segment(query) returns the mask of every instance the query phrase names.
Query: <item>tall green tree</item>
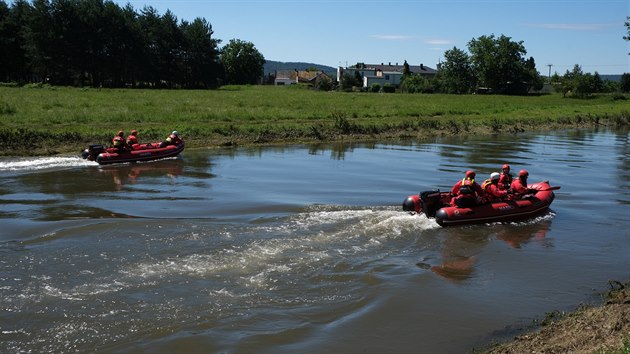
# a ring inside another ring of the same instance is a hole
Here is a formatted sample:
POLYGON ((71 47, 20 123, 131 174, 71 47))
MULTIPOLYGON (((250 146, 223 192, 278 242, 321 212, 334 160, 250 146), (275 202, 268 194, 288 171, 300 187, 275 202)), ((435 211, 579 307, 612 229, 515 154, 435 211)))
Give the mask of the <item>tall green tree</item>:
POLYGON ((138 15, 131 5, 127 4, 123 9, 112 2, 105 2, 104 17, 106 20, 105 29, 108 35, 104 39, 104 62, 102 70, 104 75, 102 85, 110 87, 121 87, 128 86, 135 87, 143 66, 143 57, 145 43, 139 26, 138 15))
POLYGON ((621 77, 620 88, 622 91, 623 92, 630 92, 630 73, 624 73, 621 77))
POLYGON ((255 47, 253 43, 237 39, 231 39, 227 45, 222 48, 221 59, 225 73, 226 82, 230 84, 256 84, 263 75, 264 69, 265 58, 255 47))
POLYGON ((182 52, 181 44, 183 43, 183 37, 175 16, 169 9, 162 17, 155 8, 148 6, 143 9, 139 18, 140 28, 144 36, 143 40, 145 43, 144 61, 146 65, 142 73, 143 79, 155 87, 174 87, 177 81, 180 68, 179 65, 182 52))
POLYGON ((13 82, 21 83, 29 80, 27 55, 25 50, 26 46, 25 29, 28 27, 24 25, 30 17, 31 8, 29 3, 25 0, 16 0, 11 8, 4 1, 0 1, 0 53, 4 53, 0 57, 0 81, 13 82))
POLYGON ((221 68, 219 60, 219 50, 218 46, 221 41, 212 37, 213 33, 212 26, 205 19, 197 18, 191 23, 183 22, 181 27, 185 41, 185 60, 186 82, 188 87, 195 88, 206 88, 215 87, 219 84, 217 79, 221 76, 221 68))
POLYGON ((23 31, 25 42, 23 47, 25 51, 31 76, 33 81, 46 82, 52 74, 52 61, 53 63, 52 49, 55 45, 54 40, 55 34, 53 30, 53 17, 51 5, 48 0, 33 0, 28 12, 27 18, 24 23, 24 29, 23 31))
POLYGON ((603 92, 605 88, 604 82, 596 71, 594 74, 588 73, 584 73, 580 65, 576 64, 571 71, 567 70, 565 74, 561 77, 557 77, 554 74, 554 79, 556 83, 554 86, 556 90, 562 92, 564 96, 583 98, 588 97, 595 93, 603 92))
POLYGON ((627 36, 624 36, 623 39, 627 41, 630 41, 630 16, 627 16, 624 25, 626 28, 627 32, 627 36))
POLYGON ((522 41, 518 42, 512 41, 510 37, 503 35, 497 38, 493 35, 488 36, 482 36, 476 39, 472 39, 468 44, 469 51, 471 54, 471 63, 480 85, 487 87, 498 93, 515 94, 525 94, 535 80, 524 58, 526 51, 522 41))
POLYGON ((400 84, 401 90, 404 92, 410 92, 406 90, 411 86, 415 86, 415 84, 411 85, 412 84, 406 85, 405 84, 406 79, 410 77, 412 73, 411 73, 409 65, 406 60, 405 60, 403 64, 403 73, 400 84))
POLYGON ((158 54, 160 78, 169 87, 174 87, 175 84, 184 80, 182 61, 183 50, 182 45, 184 42, 184 37, 178 23, 177 17, 168 9, 165 14, 161 16, 159 24, 159 45, 158 54))
POLYGON ((434 89, 430 80, 426 78, 419 74, 409 74, 408 76, 404 77, 404 79, 401 83, 401 91, 409 93, 433 93, 434 89))
POLYGON ((150 6, 145 6, 140 12, 138 19, 139 28, 142 35, 142 44, 143 52, 140 61, 144 64, 141 68, 139 75, 139 80, 143 83, 157 87, 161 86, 162 78, 160 74, 161 53, 163 50, 163 42, 160 37, 161 33, 161 17, 156 9, 150 6))
POLYGON ((471 61, 469 55, 462 50, 454 47, 444 53, 445 60, 439 66, 436 80, 437 80, 441 92, 459 94, 469 93, 474 89, 476 82, 475 76, 471 66, 471 61))
POLYGON ((349 73, 345 72, 341 78, 339 85, 339 87, 342 91, 349 92, 353 90, 353 87, 362 87, 362 81, 360 78, 360 74, 358 78, 357 77, 358 72, 356 70, 354 75, 350 75, 349 73))
POLYGON ((61 85, 83 85, 83 76, 87 69, 86 57, 89 45, 86 41, 92 32, 90 27, 92 23, 87 23, 85 18, 81 14, 79 9, 80 3, 74 0, 52 0, 51 5, 52 17, 53 45, 50 49, 49 53, 51 58, 51 71, 49 76, 51 83, 61 85))

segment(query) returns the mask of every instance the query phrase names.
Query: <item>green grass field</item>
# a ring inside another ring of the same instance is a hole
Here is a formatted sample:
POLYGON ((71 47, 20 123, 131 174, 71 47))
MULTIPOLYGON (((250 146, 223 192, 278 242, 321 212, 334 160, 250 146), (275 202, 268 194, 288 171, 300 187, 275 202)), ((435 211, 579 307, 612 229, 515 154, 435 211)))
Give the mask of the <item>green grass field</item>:
POLYGON ((90 143, 108 143, 118 130, 139 129, 141 141, 161 140, 173 129, 180 131, 189 146, 214 146, 240 144, 374 139, 404 137, 421 137, 450 134, 516 132, 572 126, 606 125, 627 125, 630 121, 630 100, 622 96, 599 96, 588 99, 564 98, 558 94, 526 97, 485 95, 397 94, 323 92, 297 87, 250 86, 228 86, 218 90, 147 90, 125 89, 89 89, 58 87, 31 87, 0 87, 0 146, 2 155, 53 154, 73 151, 90 143))

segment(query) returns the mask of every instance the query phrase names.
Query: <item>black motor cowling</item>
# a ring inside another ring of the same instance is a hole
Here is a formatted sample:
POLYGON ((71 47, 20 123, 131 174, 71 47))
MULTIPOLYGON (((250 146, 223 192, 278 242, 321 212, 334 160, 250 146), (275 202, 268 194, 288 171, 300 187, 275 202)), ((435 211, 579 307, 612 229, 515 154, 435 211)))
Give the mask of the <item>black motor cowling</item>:
POLYGON ((420 199, 423 210, 427 217, 435 217, 436 211, 442 208, 441 195, 439 190, 432 190, 430 191, 425 191, 420 193, 420 199))
POLYGON ((85 159, 91 160, 95 160, 97 156, 101 153, 105 151, 105 147, 103 145, 99 144, 91 144, 93 145, 89 145, 86 149, 82 151, 82 157, 85 159))

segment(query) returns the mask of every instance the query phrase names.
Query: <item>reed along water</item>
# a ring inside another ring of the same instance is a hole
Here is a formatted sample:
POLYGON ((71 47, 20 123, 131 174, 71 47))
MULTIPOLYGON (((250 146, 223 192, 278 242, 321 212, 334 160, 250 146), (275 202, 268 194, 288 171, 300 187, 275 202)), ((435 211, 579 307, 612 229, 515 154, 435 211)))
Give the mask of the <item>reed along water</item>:
POLYGON ((370 353, 467 352, 528 326, 548 312, 570 310, 582 303, 598 302, 610 279, 628 281, 630 264, 630 137, 627 130, 574 130, 550 133, 438 139, 433 141, 187 150, 177 159, 103 167, 76 157, 0 158, 0 353, 36 352, 167 353, 177 352, 234 353, 370 353), (448 190, 469 169, 475 169, 479 183, 507 162, 515 175, 522 168, 529 170, 531 182, 549 180, 552 186, 561 186, 548 213, 524 222, 440 228, 433 220, 401 211, 405 196, 432 189, 448 190))

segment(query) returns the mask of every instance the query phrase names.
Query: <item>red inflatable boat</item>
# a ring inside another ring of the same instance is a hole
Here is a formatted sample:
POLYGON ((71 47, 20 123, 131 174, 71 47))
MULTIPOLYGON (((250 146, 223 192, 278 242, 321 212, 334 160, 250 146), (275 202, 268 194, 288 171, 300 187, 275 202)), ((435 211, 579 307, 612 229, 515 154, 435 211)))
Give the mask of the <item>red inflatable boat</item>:
POLYGON ((525 220, 544 213, 548 210, 555 197, 553 190, 558 190, 559 186, 551 187, 547 180, 527 186, 532 192, 518 199, 482 204, 469 208, 453 207, 450 203, 452 196, 450 192, 430 191, 421 192, 420 194, 407 197, 403 203, 403 210, 418 213, 422 212, 428 217, 434 218, 439 225, 444 226, 480 223, 503 222, 511 222, 525 220))
POLYGON ((119 153, 116 148, 106 148, 102 145, 97 144, 91 145, 82 152, 82 158, 94 161, 102 165, 117 163, 123 163, 156 160, 176 156, 184 150, 185 145, 183 141, 177 145, 169 145, 161 147, 161 143, 157 142, 144 144, 135 144, 132 150, 119 153))

